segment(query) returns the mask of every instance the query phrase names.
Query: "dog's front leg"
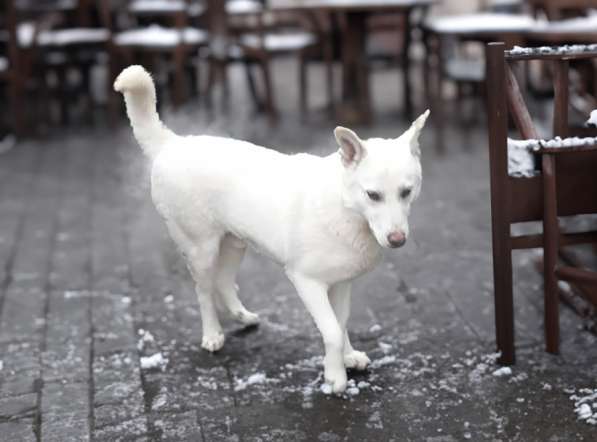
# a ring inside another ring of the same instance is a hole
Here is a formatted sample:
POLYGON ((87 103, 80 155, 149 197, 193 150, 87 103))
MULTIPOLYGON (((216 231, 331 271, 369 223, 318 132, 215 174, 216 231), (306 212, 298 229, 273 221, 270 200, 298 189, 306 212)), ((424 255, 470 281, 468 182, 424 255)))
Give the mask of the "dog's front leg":
POLYGON ((350 314, 351 296, 351 282, 342 282, 334 285, 329 292, 330 302, 334 311, 339 324, 343 332, 344 338, 344 363, 347 368, 352 368, 360 370, 364 370, 371 361, 364 352, 354 350, 350 342, 346 325, 350 314))
POLYGON ((337 320, 328 298, 328 286, 320 282, 304 276, 300 274, 288 272, 289 277, 310 314, 311 314, 322 336, 325 348, 324 369, 324 375, 326 383, 330 384, 334 393, 341 393, 346 389, 347 377, 343 359, 344 334, 337 320))

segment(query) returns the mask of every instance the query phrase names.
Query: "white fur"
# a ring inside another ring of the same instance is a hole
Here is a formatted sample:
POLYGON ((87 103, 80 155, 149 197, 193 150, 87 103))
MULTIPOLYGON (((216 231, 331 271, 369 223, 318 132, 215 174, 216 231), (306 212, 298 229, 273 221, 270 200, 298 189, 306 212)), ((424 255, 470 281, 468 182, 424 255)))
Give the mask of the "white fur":
POLYGON ((346 330, 350 307, 350 288, 352 279, 372 269, 381 257, 381 247, 389 247, 388 235, 393 232, 408 236, 408 216, 411 203, 419 194, 421 183, 418 138, 428 114, 423 114, 399 139, 371 139, 364 141, 349 129, 337 128, 335 134, 340 146, 340 151, 323 158, 307 154, 287 155, 242 141, 208 136, 179 137, 163 126, 155 109, 155 89, 149 74, 139 65, 124 70, 115 82, 115 90, 123 92, 134 133, 142 148, 152 161, 152 197, 158 211, 164 218, 173 239, 185 257, 194 280, 201 309, 203 332, 202 346, 209 351, 218 351, 225 342, 216 307, 221 305, 244 324, 256 324, 259 317, 246 309, 237 296, 236 275, 247 244, 254 246, 282 265, 322 334, 325 347, 325 378, 335 392, 345 391, 347 381, 345 367, 364 369, 370 361, 366 355, 352 348, 346 330), (366 191, 383 193, 383 201, 373 202, 366 191), (413 189, 407 197, 400 196, 403 189, 413 189))

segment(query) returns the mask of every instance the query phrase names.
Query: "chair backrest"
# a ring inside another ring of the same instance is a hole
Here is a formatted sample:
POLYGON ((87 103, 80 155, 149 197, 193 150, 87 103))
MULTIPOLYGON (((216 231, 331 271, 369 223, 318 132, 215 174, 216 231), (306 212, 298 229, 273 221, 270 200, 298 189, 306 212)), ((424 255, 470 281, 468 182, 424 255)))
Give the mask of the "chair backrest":
MULTIPOLYGON (((135 18, 131 12, 130 7, 132 0, 95 0, 95 4, 99 15, 101 24, 113 33, 129 29, 137 24, 135 18)), ((176 26, 182 27, 186 24, 187 18, 187 14, 184 10, 174 16, 176 26)))
POLYGON ((559 20, 572 17, 585 16, 590 9, 597 8, 597 0, 527 0, 532 9, 535 13, 540 12, 544 13, 548 20, 559 20))
MULTIPOLYGON (((509 116, 513 120, 523 139, 535 139, 539 138, 514 73, 513 64, 527 60, 538 60, 552 64, 554 89, 553 136, 568 137, 569 127, 568 113, 569 105, 569 65, 571 61, 583 59, 597 59, 597 52, 588 47, 549 51, 533 48, 505 51, 504 43, 491 43, 487 46, 486 61, 488 92, 487 105, 489 124, 490 171, 492 192, 492 205, 494 197, 508 200, 508 216, 511 223, 541 220, 543 215, 541 176, 518 178, 508 176, 508 128, 509 116)), ((558 159, 558 168, 562 167, 562 172, 558 172, 558 214, 564 216, 597 212, 597 200, 593 192, 579 192, 579 189, 597 189, 597 156, 595 152, 576 152, 558 159)))
POLYGON ((5 50, 5 55, 9 62, 8 69, 10 70, 17 66, 18 60, 18 56, 17 23, 17 17, 14 2, 14 0, 4 0, 0 8, 0 30, 3 32, 5 39, 3 43, 5 50))

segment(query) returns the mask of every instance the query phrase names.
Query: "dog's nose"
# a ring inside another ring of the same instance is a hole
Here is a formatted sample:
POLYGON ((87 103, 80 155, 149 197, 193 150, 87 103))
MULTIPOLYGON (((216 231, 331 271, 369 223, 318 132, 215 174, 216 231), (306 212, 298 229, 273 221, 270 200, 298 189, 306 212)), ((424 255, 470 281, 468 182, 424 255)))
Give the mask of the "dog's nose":
POLYGON ((396 248, 400 247, 404 245, 406 241, 406 237, 404 233, 402 232, 391 232, 387 237, 388 242, 391 248, 396 248))

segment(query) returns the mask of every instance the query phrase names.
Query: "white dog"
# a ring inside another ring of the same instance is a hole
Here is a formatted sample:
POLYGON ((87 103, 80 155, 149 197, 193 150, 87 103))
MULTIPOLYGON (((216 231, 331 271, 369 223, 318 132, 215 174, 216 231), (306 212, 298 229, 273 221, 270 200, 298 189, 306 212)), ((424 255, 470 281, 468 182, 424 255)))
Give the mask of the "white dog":
POLYGON ((155 87, 150 75, 141 66, 131 66, 121 73, 115 83, 115 90, 123 93, 134 134, 144 152, 152 161, 152 195, 156 208, 165 220, 171 236, 184 256, 195 283, 202 319, 202 348, 213 352, 222 348, 225 339, 216 308, 222 305, 237 319, 246 324, 256 324, 259 317, 245 308, 237 296, 236 275, 247 245, 252 245, 282 265, 321 333, 325 347, 324 372, 326 381, 336 393, 344 391, 347 383, 346 367, 364 370, 370 361, 366 354, 352 348, 346 328, 350 307, 351 280, 373 268, 379 262, 382 248, 396 248, 404 245, 409 233, 408 217, 411 205, 420 193, 421 171, 418 138, 430 111, 421 115, 403 135, 396 139, 376 139, 362 140, 351 130, 339 127, 334 131, 340 150, 324 158, 307 154, 287 155, 242 141, 209 136, 177 136, 163 125, 156 111, 155 87))

